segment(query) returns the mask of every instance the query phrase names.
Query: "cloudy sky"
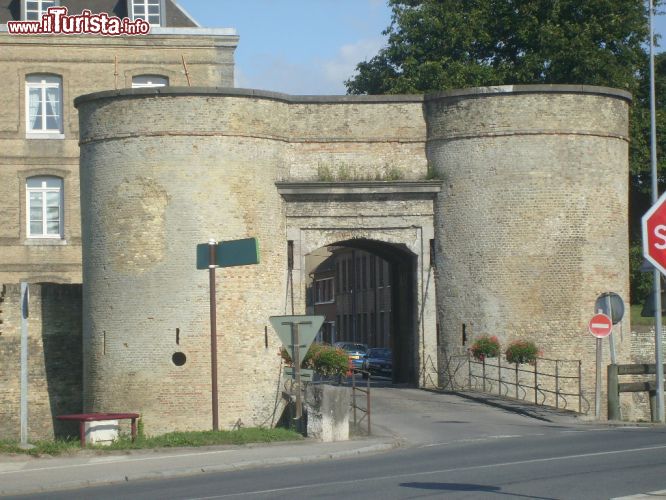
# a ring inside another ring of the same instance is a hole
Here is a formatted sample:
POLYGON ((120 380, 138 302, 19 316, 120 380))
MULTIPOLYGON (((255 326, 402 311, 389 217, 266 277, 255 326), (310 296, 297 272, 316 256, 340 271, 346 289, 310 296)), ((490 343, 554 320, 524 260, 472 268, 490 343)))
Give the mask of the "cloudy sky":
MULTIPOLYGON (((351 76, 357 63, 372 57, 386 41, 381 33, 390 23, 390 11, 385 0, 177 0, 203 27, 234 27, 240 36, 240 43, 236 53, 236 86, 284 92, 290 94, 345 94, 346 90, 343 82, 351 76)), ((666 16, 660 14, 656 19, 656 32, 666 32, 666 16)))

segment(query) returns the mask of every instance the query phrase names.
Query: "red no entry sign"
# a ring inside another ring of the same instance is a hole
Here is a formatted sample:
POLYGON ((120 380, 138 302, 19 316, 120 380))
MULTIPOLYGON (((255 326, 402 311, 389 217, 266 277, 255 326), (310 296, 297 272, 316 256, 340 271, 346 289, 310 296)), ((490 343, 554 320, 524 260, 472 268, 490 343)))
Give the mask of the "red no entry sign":
POLYGON ((602 338, 606 337, 611 334, 612 328, 612 322, 610 317, 604 314, 597 314, 593 316, 588 325, 589 332, 593 335, 598 338, 602 338))

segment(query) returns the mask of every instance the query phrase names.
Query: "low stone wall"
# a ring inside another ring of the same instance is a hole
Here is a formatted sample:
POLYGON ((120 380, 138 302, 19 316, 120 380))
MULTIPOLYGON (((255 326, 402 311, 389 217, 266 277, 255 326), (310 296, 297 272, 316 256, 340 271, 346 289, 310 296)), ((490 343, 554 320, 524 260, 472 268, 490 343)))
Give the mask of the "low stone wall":
POLYGON ((306 389, 305 406, 307 414, 307 436, 326 442, 349 440, 350 389, 348 387, 320 384, 314 385, 310 384, 306 389))

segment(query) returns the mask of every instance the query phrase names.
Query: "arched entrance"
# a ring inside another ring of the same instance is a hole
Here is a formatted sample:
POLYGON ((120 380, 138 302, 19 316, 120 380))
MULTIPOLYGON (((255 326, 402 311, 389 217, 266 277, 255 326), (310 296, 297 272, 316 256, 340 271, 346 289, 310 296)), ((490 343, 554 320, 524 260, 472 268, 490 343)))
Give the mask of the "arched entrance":
POLYGON ((316 250, 309 263, 306 255, 306 274, 311 277, 306 298, 308 313, 324 315, 326 319, 322 331, 322 340, 326 342, 345 341, 365 344, 369 347, 387 347, 392 350, 393 360, 392 382, 417 385, 418 374, 415 349, 419 341, 413 337, 418 333, 418 321, 416 307, 416 272, 417 256, 405 246, 360 238, 336 242, 325 249, 316 250))
POLYGON ((394 352, 394 381, 422 387, 433 387, 437 385, 437 336, 435 296, 431 249, 434 236, 432 203, 441 186, 438 182, 395 182, 277 183, 278 189, 286 203, 287 237, 288 244, 293 251, 294 310, 304 311, 310 270, 306 267, 306 256, 322 248, 336 247, 370 253, 388 262, 389 276, 392 292, 390 305, 392 334, 390 344, 394 352))

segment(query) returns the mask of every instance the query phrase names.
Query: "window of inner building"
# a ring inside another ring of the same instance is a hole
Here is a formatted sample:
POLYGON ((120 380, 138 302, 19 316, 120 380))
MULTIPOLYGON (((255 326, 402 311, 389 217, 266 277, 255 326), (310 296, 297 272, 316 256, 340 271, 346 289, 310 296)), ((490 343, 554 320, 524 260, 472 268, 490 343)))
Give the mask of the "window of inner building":
POLYGON ((131 6, 131 16, 133 20, 142 19, 148 22, 152 26, 161 27, 161 20, 162 0, 130 0, 131 6))
POLYGON ((137 75, 132 78, 132 88, 164 87, 169 85, 169 81, 167 77, 159 75, 137 75))
POLYGON ((315 304, 330 303, 334 302, 333 289, 333 277, 319 280, 315 281, 315 304))
POLYGON ((29 238, 63 238, 63 181, 60 177, 44 176, 28 178, 26 182, 27 222, 27 233, 29 238))
POLYGON ((26 79, 26 127, 27 133, 34 133, 38 134, 49 133, 62 133, 63 128, 62 109, 62 81, 61 77, 54 75, 28 75, 26 79))
POLYGON ((59 0, 23 0, 23 7, 22 11, 23 13, 22 20, 41 20, 42 15, 46 13, 49 7, 54 7, 59 5, 59 0))

